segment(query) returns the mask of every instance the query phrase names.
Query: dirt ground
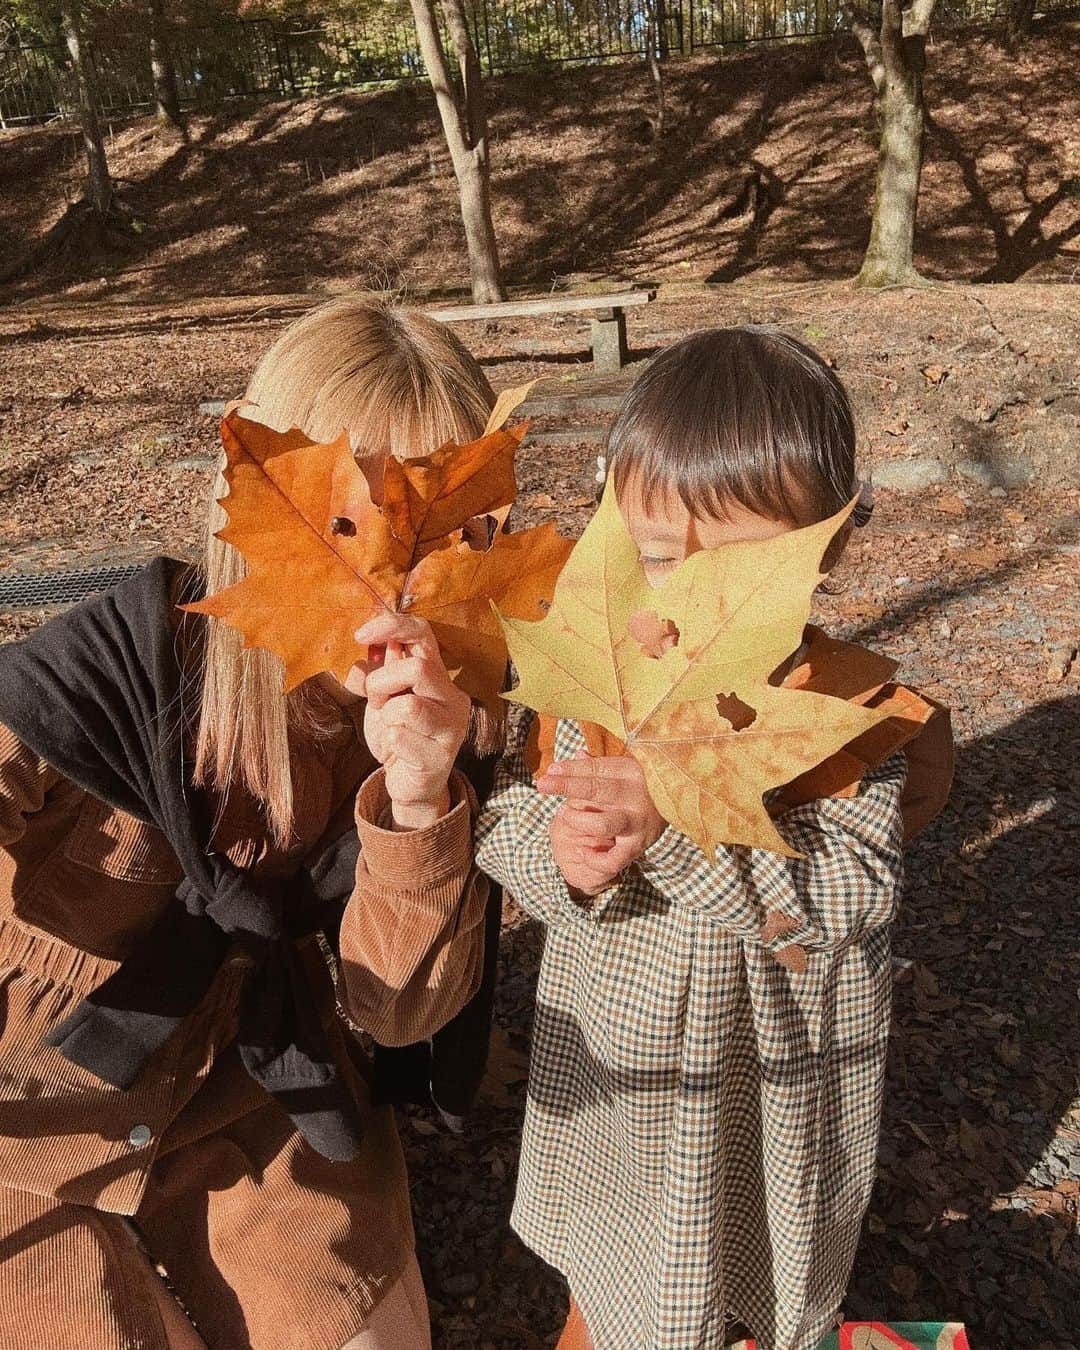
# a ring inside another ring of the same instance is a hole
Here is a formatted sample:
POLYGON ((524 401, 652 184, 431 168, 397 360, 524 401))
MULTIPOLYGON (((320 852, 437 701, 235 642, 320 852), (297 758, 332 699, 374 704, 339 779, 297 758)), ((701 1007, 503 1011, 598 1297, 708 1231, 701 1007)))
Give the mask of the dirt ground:
MULTIPOLYGON (((626 279, 660 281, 658 302, 629 314, 635 359, 709 323, 774 322, 810 341, 834 363, 858 410, 865 463, 881 484, 874 515, 817 616, 828 628, 899 657, 904 677, 951 706, 960 750, 951 806, 910 852, 908 892, 896 933, 896 1010, 879 1178, 847 1305, 848 1316, 964 1319, 976 1350, 1078 1350, 1080 1106, 1076 1093, 1080 671, 1075 624, 1080 522, 1080 302, 1080 132, 1076 33, 1059 26, 1015 61, 989 42, 936 41, 930 55, 931 128, 917 252, 930 288, 871 295, 831 279, 858 270, 873 171, 866 76, 852 51, 824 46, 671 66, 675 130, 659 148, 647 139, 645 74, 631 66, 492 82, 497 224, 510 277, 524 289, 626 279)), ((407 294, 461 285, 465 266, 451 178, 426 90, 417 88, 242 109, 196 120, 188 147, 161 139, 145 122, 116 128, 109 147, 138 227, 103 253, 75 253, 12 291, 0 313, 0 575, 199 552, 218 430, 199 402, 236 395, 281 326, 279 295, 385 283, 407 294)), ((438 1350, 536 1350, 553 1345, 566 1301, 561 1283, 508 1229, 540 932, 510 903, 505 918, 492 1074, 468 1136, 456 1139, 420 1110, 402 1120, 438 1350)), ((584 528, 606 414, 537 418, 519 463, 521 524, 554 517, 568 536, 584 528)), ((10 257, 54 218, 79 177, 71 135, 42 129, 0 139, 0 251, 10 257)), ((587 323, 550 319, 457 327, 497 388, 541 375, 573 392, 589 382, 587 323)), ((47 616, 28 610, 0 613, 0 640, 14 639, 47 616)))
MULTIPOLYGON (((855 274, 867 237, 876 155, 868 76, 855 41, 753 49, 736 56, 703 55, 666 66, 670 132, 660 142, 651 138, 648 72, 635 63, 511 75, 489 81, 494 217, 506 272, 514 284, 535 292, 591 278, 731 281, 750 275, 799 281, 855 274)), ((466 286, 467 268, 451 167, 428 87, 420 82, 400 88, 226 109, 194 117, 188 145, 159 133, 149 119, 113 125, 107 149, 132 224, 106 248, 76 247, 13 293, 103 299, 252 293, 377 284, 411 292, 466 286)), ((937 36, 930 47, 927 87, 931 115, 920 199, 917 263, 928 277, 967 281, 1076 280, 1080 263, 1080 25, 1061 20, 1015 57, 981 34, 937 36)), ((13 132, 0 138, 0 259, 15 259, 80 191, 82 166, 78 135, 68 127, 13 132)))
MULTIPOLYGON (((964 1318, 981 1350, 1075 1350, 1080 1267, 1075 1231, 1080 1175, 1080 1105, 1073 1095, 1077 973, 1078 678, 1076 610, 1080 396, 1075 289, 1059 286, 945 288, 870 296, 840 285, 744 283, 707 290, 670 289, 629 323, 637 357, 697 326, 753 320, 780 323, 812 341, 833 360, 857 402, 867 462, 879 472, 937 457, 945 480, 915 493, 879 490, 873 522, 844 567, 840 592, 822 599, 820 618, 831 628, 900 657, 905 676, 952 707, 960 749, 951 807, 911 852, 909 889, 898 929, 895 1030, 879 1179, 847 1306, 849 1316, 964 1318)), ((4 570, 20 572, 199 550, 217 426, 196 410, 200 400, 242 392, 247 373, 282 323, 257 316, 225 322, 204 311, 149 324, 103 306, 58 308, 29 320, 16 307, 0 315, 1 545, 4 570)), ((440 1350, 526 1350, 553 1345, 564 1303, 562 1284, 508 1230, 540 932, 510 904, 505 921, 493 1075, 468 1137, 454 1139, 420 1111, 404 1124, 422 1249, 440 1350)), ((584 528, 602 414, 537 421, 535 430, 583 439, 525 445, 520 466, 522 522, 554 517, 569 536, 584 528)), ((572 388, 588 374, 585 325, 537 321, 460 329, 498 387, 542 374, 572 388)), ((14 638, 44 616, 26 610, 0 616, 0 638, 14 638)))

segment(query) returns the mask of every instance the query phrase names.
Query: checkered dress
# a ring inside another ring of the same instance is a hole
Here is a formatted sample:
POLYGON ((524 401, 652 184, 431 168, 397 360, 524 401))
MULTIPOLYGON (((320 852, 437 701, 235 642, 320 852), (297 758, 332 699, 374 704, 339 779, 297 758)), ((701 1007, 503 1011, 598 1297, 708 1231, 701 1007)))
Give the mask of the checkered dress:
MULTIPOLYGON (((512 1223, 525 1242, 566 1276, 598 1350, 713 1350, 724 1345, 725 1315, 737 1317, 753 1329, 762 1350, 810 1350, 834 1322, 844 1291, 874 1176, 890 1004, 890 923, 902 883, 900 796, 907 766, 899 754, 866 776, 857 798, 823 800, 791 809, 777 824, 801 859, 741 848, 720 848, 715 863, 672 827, 589 909, 574 902, 552 857, 547 828, 561 800, 536 793, 522 755, 528 722, 522 721, 478 825, 477 861, 546 926, 518 1187, 512 1223), (767 910, 790 916, 798 926, 766 945, 760 931, 767 910), (793 942, 806 948, 807 970, 792 974, 771 953, 793 942)), ((567 758, 585 747, 578 725, 564 720, 557 726, 556 758, 567 758)))

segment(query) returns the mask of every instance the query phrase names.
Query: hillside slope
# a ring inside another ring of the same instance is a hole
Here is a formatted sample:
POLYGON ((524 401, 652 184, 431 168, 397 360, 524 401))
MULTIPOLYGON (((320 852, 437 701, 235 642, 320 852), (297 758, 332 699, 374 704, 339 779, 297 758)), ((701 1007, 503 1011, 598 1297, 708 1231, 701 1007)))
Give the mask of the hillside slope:
MULTIPOLYGON (((751 274, 803 280, 852 274, 858 267, 867 232, 876 153, 866 74, 853 42, 761 49, 730 58, 700 57, 667 66, 671 132, 660 144, 650 137, 648 74, 635 64, 508 76, 489 82, 496 224, 511 284, 545 290, 572 277, 738 278, 751 274)), ((66 291, 71 298, 282 292, 369 284, 416 289, 463 286, 468 278, 455 184, 426 82, 394 89, 235 108, 194 117, 188 146, 161 136, 148 118, 112 128, 108 148, 121 191, 137 222, 127 237, 105 250, 74 249, 43 273, 1 293, 9 298, 66 291)), ((916 258, 928 277, 992 281, 1076 279, 1080 265, 1080 32, 1061 24, 1015 59, 984 38, 942 39, 932 46, 927 86, 931 115, 916 258)), ((0 248, 5 259, 18 255, 80 191, 82 165, 77 137, 70 129, 39 128, 0 135, 0 248)))

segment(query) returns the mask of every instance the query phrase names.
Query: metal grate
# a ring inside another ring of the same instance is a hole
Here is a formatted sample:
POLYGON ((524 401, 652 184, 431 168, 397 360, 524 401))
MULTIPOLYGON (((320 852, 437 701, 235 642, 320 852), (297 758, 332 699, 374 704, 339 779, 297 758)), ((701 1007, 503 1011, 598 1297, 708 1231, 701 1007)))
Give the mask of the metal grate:
POLYGON ((0 572, 0 609, 17 609, 74 604, 88 597, 108 590, 142 570, 143 563, 118 566, 47 573, 6 575, 0 572))

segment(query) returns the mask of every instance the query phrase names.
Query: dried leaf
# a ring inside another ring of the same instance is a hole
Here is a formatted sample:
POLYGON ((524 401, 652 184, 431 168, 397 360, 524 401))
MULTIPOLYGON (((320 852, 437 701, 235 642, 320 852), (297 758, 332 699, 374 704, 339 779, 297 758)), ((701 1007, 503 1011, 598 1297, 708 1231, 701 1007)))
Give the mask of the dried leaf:
POLYGON ((1014 1035, 1006 1035, 1001 1038, 995 1047, 995 1053, 999 1061, 1005 1066, 1011 1068, 1016 1067, 1020 1060, 1021 1054, 1019 1039, 1014 1035))
POLYGON ((644 610, 631 615, 628 624, 628 630, 641 647, 643 653, 650 658, 658 659, 677 645, 679 636, 678 629, 670 619, 662 619, 653 611, 644 610))
POLYGON ((958 1142, 961 1151, 969 1161, 977 1161, 986 1156, 986 1146, 979 1130, 968 1122, 965 1118, 961 1117, 958 1127, 958 1142))
POLYGON ((521 681, 511 697, 545 715, 595 723, 624 745, 643 767, 651 796, 660 814, 708 852, 720 843, 749 845, 791 854, 762 804, 763 793, 800 775, 888 717, 888 710, 867 709, 814 690, 777 688, 769 678, 799 647, 826 547, 850 514, 853 503, 829 520, 769 540, 740 543, 694 553, 660 587, 650 587, 609 483, 600 507, 562 571, 549 615, 537 624, 504 617, 507 641, 521 681), (642 644, 642 614, 650 614, 648 641, 642 644))
POLYGON ((914 1300, 918 1289, 918 1274, 912 1267, 905 1265, 897 1265, 892 1268, 891 1284, 905 1300, 910 1301, 914 1300))
POLYGON ((796 943, 773 952, 774 959, 787 969, 793 973, 802 974, 807 970, 808 960, 805 949, 796 943))
POLYGON ((770 944, 777 938, 793 931, 799 926, 798 920, 777 910, 772 910, 767 915, 761 931, 761 941, 765 944, 770 944))
POLYGON ((928 383, 932 386, 939 386, 947 377, 949 373, 947 369, 934 365, 921 367, 921 372, 928 383))
POLYGON ((263 646, 283 658, 287 690, 326 670, 343 680, 365 651, 352 635, 364 621, 382 611, 412 612, 430 620, 445 661, 461 688, 492 705, 503 682, 507 648, 489 603, 496 598, 506 613, 539 619, 570 548, 550 524, 514 535, 481 524, 506 512, 515 494, 513 461, 525 427, 497 430, 468 445, 449 443, 429 455, 404 462, 389 456, 376 484, 355 460, 346 437, 318 446, 295 430, 281 434, 232 410, 221 424, 229 491, 223 502, 229 520, 218 536, 239 549, 248 567, 244 580, 188 608, 220 618, 241 632, 246 646, 263 646))
POLYGON ((482 1091, 485 1099, 496 1106, 512 1108, 520 1105, 520 1093, 513 1090, 527 1081, 529 1063, 528 1056, 515 1048, 505 1030, 500 1027, 494 1027, 491 1037, 486 1072, 482 1091))
POLYGON ((483 434, 486 436, 504 426, 511 414, 517 410, 527 399, 538 381, 535 379, 523 385, 511 387, 500 392, 490 414, 483 434))

